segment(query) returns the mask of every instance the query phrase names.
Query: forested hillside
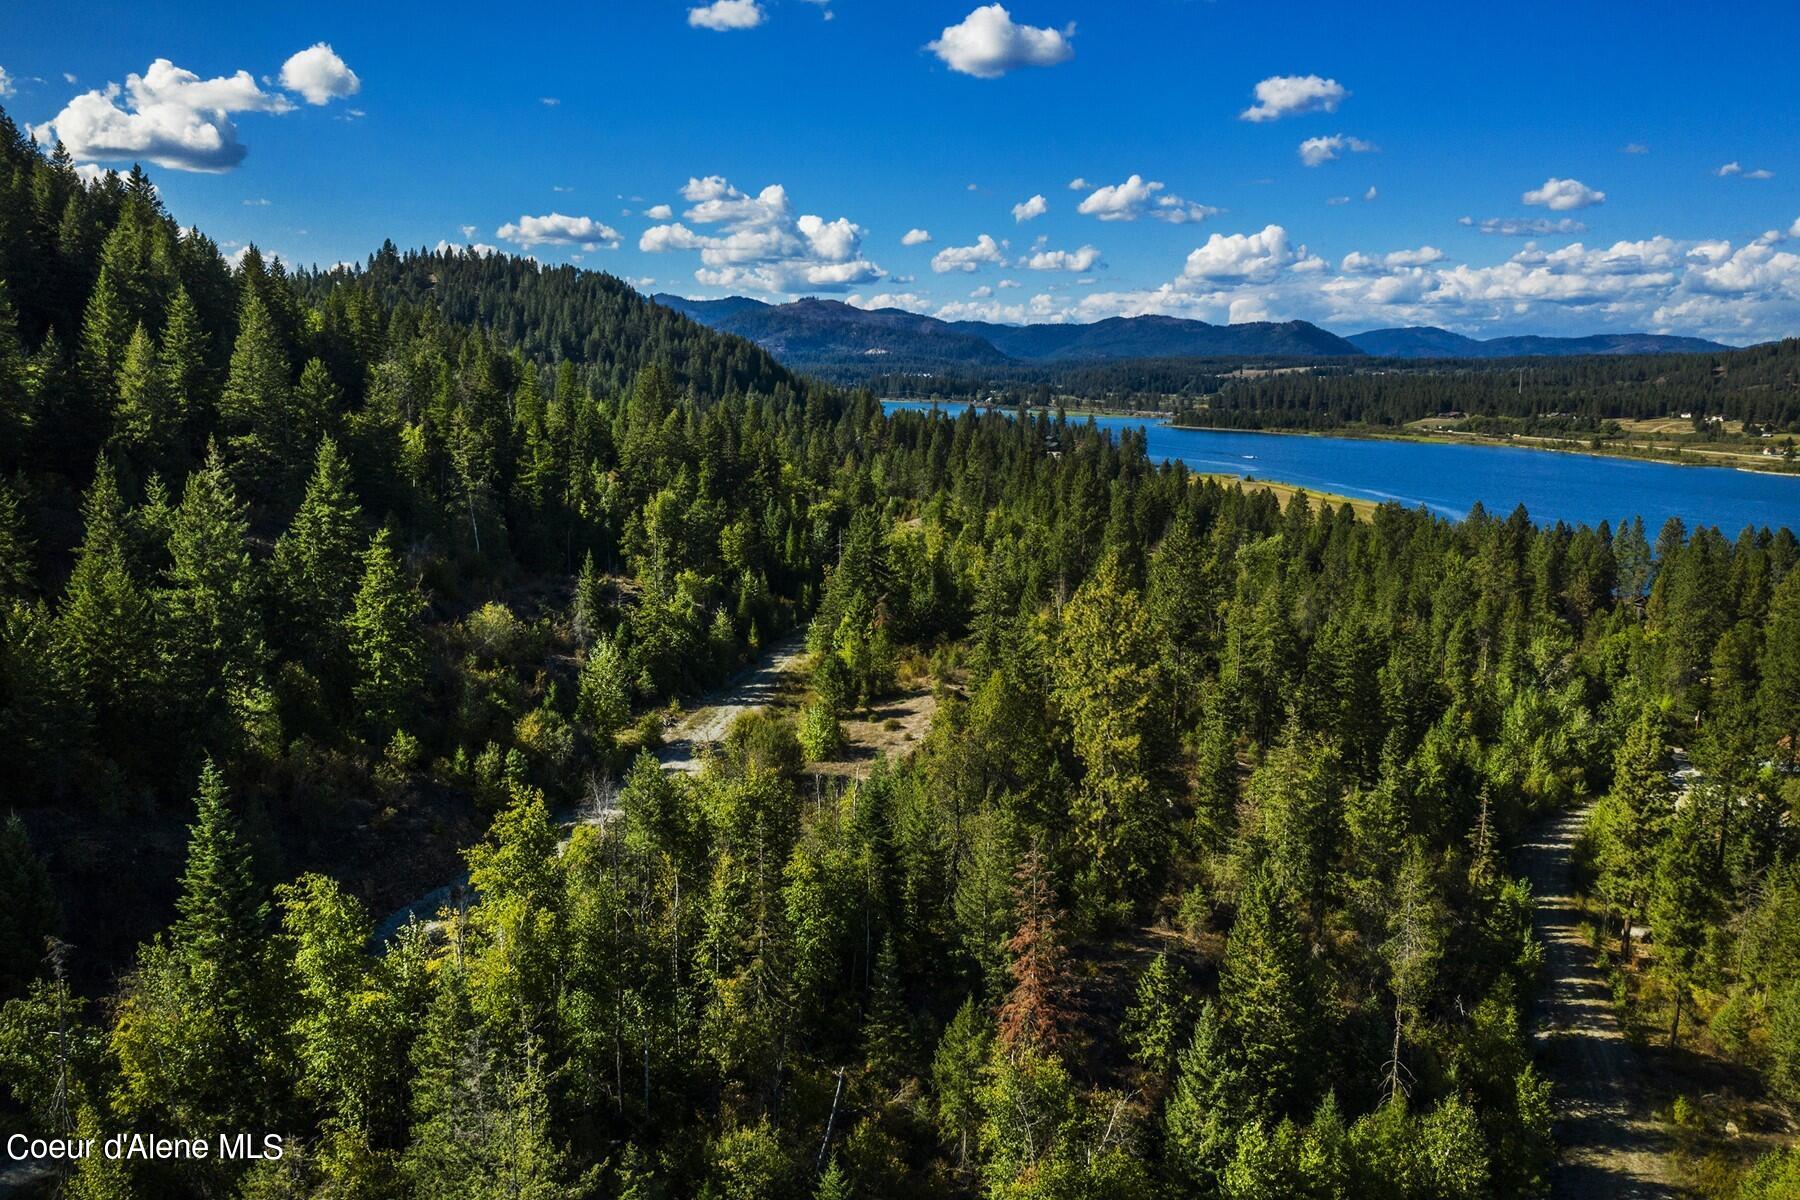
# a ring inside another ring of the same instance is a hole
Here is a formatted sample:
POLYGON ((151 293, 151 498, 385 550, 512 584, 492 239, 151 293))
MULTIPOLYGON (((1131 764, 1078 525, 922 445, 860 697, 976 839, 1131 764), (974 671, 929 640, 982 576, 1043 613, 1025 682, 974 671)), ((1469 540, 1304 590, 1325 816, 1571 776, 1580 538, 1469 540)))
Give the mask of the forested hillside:
MULTIPOLYGON (((43 1180, 70 1197, 1106 1197, 1518 1197, 1543 1195, 1553 1159, 1551 1089, 1532 1061, 1526 1023, 1539 955, 1507 848, 1537 816, 1605 796, 1593 843, 1606 903, 1653 931, 1638 1003, 1714 1040, 1748 1076, 1800 1099, 1794 748, 1800 741, 1800 548, 1790 531, 1535 527, 1524 512, 1448 523, 1421 512, 1288 505, 1148 462, 1141 439, 1023 415, 884 416, 876 400, 796 380, 753 348, 652 308, 609 279, 514 261, 380 252, 366 269, 295 277, 251 251, 229 265, 199 232, 178 230, 144 175, 86 182, 0 124, 0 812, 0 1128, 9 1133, 283 1133, 279 1162, 80 1162, 43 1180), (747 716, 697 775, 665 774, 651 755, 665 701, 727 676, 785 630, 805 627, 812 674, 800 712, 747 716), (375 913, 318 845, 353 851, 470 812, 469 891, 437 921, 372 945, 375 913), (840 722, 891 694, 903 659, 934 682, 938 715, 918 751, 843 786, 812 770, 838 753, 840 722), (142 945, 110 962, 95 905, 137 888, 142 945), (181 859, 112 854, 171 820, 189 827, 181 859), (1681 803, 1662 781, 1678 743, 1706 780, 1681 803), (551 814, 588 809, 566 838, 551 814)), ((1790 1153, 1739 1194, 1765 1200, 1800 1170, 1790 1153)))
POLYGON ((1459 362, 1390 363, 1374 368, 1347 367, 1273 373, 1225 381, 1218 391, 1180 414, 1184 424, 1235 428, 1340 428, 1349 423, 1388 428, 1451 410, 1475 415, 1518 418, 1569 417, 1577 428, 1595 429, 1605 420, 1659 418, 1686 413, 1699 424, 1711 418, 1751 423, 1778 431, 1800 432, 1800 338, 1748 348, 1704 354, 1617 355, 1459 362))

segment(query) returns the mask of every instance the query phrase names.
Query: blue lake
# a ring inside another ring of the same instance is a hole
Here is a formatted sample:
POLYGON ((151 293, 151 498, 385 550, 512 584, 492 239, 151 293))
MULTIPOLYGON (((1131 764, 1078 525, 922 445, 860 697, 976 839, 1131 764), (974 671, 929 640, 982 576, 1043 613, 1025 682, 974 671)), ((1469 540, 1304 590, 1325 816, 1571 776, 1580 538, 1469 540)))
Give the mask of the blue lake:
MULTIPOLYGON (((1506 447, 1185 429, 1134 417, 1095 417, 1101 429, 1145 429, 1149 456, 1156 461, 1182 461, 1195 471, 1258 478, 1361 499, 1396 502, 1454 518, 1464 517, 1477 501, 1501 517, 1522 503, 1538 523, 1594 524, 1642 515, 1652 537, 1668 517, 1680 517, 1688 526, 1715 525, 1732 537, 1747 525, 1800 529, 1800 475, 1783 476, 1719 467, 1691 467, 1600 456, 1506 447)), ((886 410, 932 410, 929 402, 884 401, 886 410)), ((958 415, 965 404, 935 405, 946 416, 958 415)))

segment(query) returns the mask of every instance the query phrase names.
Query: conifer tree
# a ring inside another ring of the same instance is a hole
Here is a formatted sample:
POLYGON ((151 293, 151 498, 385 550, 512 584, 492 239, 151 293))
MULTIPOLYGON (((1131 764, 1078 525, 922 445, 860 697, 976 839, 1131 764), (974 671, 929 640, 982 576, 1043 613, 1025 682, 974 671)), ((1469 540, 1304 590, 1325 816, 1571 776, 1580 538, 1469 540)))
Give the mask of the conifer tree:
POLYGON ((163 675, 206 745, 225 746, 256 705, 267 655, 262 628, 257 568, 249 552, 248 515, 235 493, 216 445, 200 469, 189 475, 181 502, 171 515, 168 536, 169 566, 158 599, 166 630, 163 675))
POLYGON ((127 460, 135 464, 140 473, 169 466, 172 440, 180 435, 165 377, 156 360, 155 345, 141 323, 136 327, 117 372, 117 403, 113 419, 112 443, 127 460))
POLYGON ((219 415, 235 459, 245 463, 253 478, 265 487, 274 486, 297 471, 303 447, 303 430, 299 428, 293 409, 290 367, 282 341, 260 289, 247 282, 238 316, 238 330, 224 387, 218 402, 219 415))
POLYGON ((1272 1116, 1312 1103, 1311 1086, 1320 1048, 1318 999, 1308 955, 1288 908, 1289 902, 1266 872, 1260 872, 1246 885, 1229 938, 1220 980, 1220 999, 1247 1076, 1256 1082, 1257 1110, 1272 1116))
POLYGON ((351 489, 349 466, 330 437, 320 440, 311 481, 289 527, 276 544, 272 571, 286 620, 298 635, 290 639, 318 659, 333 665, 342 653, 343 623, 353 599, 361 539, 361 509, 351 489))
POLYGON ((138 1118, 162 1117, 182 1128, 208 1132, 253 1128, 270 1118, 285 1059, 281 991, 267 941, 270 912, 221 774, 210 760, 204 765, 177 906, 178 916, 167 936, 145 946, 116 1015, 110 1044, 120 1066, 118 1101, 126 1115, 138 1118))
POLYGON ((424 682, 424 649, 416 623, 423 605, 415 589, 402 577, 400 560, 391 545, 391 534, 385 529, 378 531, 363 556, 362 581, 345 626, 352 658, 358 673, 354 691, 363 722, 379 732, 396 727, 424 682))
POLYGON ((84 536, 56 618, 58 650, 77 692, 93 713, 94 727, 115 756, 138 761, 145 751, 128 732, 150 706, 158 675, 154 617, 151 601, 132 567, 130 519, 110 464, 102 457, 83 505, 84 536))
POLYGON ((998 1046, 1008 1051, 1055 1052, 1070 1034, 1070 982, 1067 976, 1066 953, 1058 926, 1062 916, 1057 908, 1049 864, 1041 850, 1034 845, 1022 860, 1016 875, 1014 898, 1019 924, 1008 946, 1013 984, 999 1011, 998 1046))

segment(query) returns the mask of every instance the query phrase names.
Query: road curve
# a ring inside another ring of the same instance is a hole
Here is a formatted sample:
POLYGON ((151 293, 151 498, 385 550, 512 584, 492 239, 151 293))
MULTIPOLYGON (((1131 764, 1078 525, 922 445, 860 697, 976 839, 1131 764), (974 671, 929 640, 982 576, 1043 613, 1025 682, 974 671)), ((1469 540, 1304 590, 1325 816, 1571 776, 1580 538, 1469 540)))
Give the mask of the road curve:
MULTIPOLYGON (((701 752, 708 746, 721 741, 738 715, 770 705, 779 695, 789 676, 796 673, 806 654, 805 635, 801 629, 772 645, 759 660, 709 695, 677 724, 657 756, 666 771, 691 772, 699 770, 701 752)), ((376 925, 371 942, 378 947, 385 947, 409 921, 432 922, 444 908, 451 906, 467 889, 469 877, 465 870, 456 878, 388 914, 376 925)), ((579 821, 603 821, 609 810, 596 813, 591 806, 583 810, 554 813, 559 824, 571 825, 579 821)))

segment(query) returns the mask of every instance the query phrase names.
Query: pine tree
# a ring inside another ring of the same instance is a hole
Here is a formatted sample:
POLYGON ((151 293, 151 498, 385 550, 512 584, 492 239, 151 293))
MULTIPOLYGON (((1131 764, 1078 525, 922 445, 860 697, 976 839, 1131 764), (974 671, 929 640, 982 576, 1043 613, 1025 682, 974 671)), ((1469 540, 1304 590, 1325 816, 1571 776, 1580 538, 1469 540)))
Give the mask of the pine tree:
POLYGON ((611 639, 601 638, 592 644, 581 666, 579 682, 578 714, 601 749, 603 756, 610 754, 617 734, 630 718, 630 697, 627 684, 625 663, 611 639))
POLYGON ((79 356, 81 374, 94 396, 107 398, 107 409, 96 415, 102 420, 110 409, 110 399, 117 395, 117 376, 137 321, 119 290, 114 272, 103 268, 87 305, 82 327, 79 356))
POLYGON ((66 664, 77 693, 91 710, 96 731, 115 757, 128 762, 141 761, 147 751, 132 731, 151 706, 158 675, 154 616, 151 601, 134 572, 130 554, 131 522, 109 464, 102 458, 83 506, 84 536, 58 612, 55 628, 60 657, 66 664))
POLYGON ((189 476, 181 502, 171 515, 168 542, 170 562, 158 599, 166 631, 163 674, 206 746, 226 746, 256 706, 267 654, 262 631, 258 571, 249 551, 248 513, 238 499, 215 446, 202 467, 189 476))
POLYGON ((1716 863, 1701 804, 1691 799, 1682 807, 1662 847, 1648 913, 1656 944, 1658 973, 1666 978, 1673 996, 1669 1041, 1671 1048, 1678 1046, 1683 1015, 1690 1008, 1692 991, 1702 972, 1704 951, 1717 906, 1716 863))
POLYGON ((1653 885, 1659 852, 1674 817, 1674 789, 1668 777, 1669 759, 1662 714, 1654 708, 1646 708, 1628 731, 1614 758, 1613 787, 1594 809, 1592 828, 1596 840, 1600 888, 1620 916, 1625 958, 1629 964, 1632 954, 1631 930, 1637 919, 1644 915, 1653 885))
POLYGON ((1122 1032, 1136 1062, 1153 1076, 1169 1074, 1181 1049, 1178 1032, 1185 1029, 1185 1006, 1176 969, 1165 953, 1158 953, 1139 977, 1135 1001, 1127 1011, 1122 1032))
POLYGON ((1033 845, 1021 863, 1015 877, 1014 901, 1020 924, 1008 945, 1013 985, 999 1011, 998 1044, 1008 1052, 1055 1052, 1071 1034, 1070 983, 1059 927, 1061 913, 1056 909, 1054 887, 1047 859, 1039 848, 1033 845))
POLYGON ((594 555, 591 550, 585 555, 576 583, 571 614, 572 627, 578 642, 583 648, 588 648, 601 634, 606 608, 603 584, 596 568, 594 555))
POLYGON ((983 1067, 988 1058, 991 1035, 986 1016, 971 997, 966 999, 944 1031, 934 1056, 931 1071, 932 1090, 937 1100, 937 1126, 945 1141, 956 1147, 956 1164, 959 1172, 971 1167, 970 1154, 981 1121, 977 1094, 983 1067))
POLYGON ((177 907, 178 916, 167 937, 145 946, 118 1009, 110 1044, 119 1064, 119 1102, 125 1114, 137 1118, 158 1117, 196 1133, 254 1128, 270 1118, 285 1059, 281 991, 268 948, 269 909, 222 776, 210 760, 204 765, 177 907))
POLYGON ((889 1086, 896 1084, 904 1075, 912 1056, 911 1037, 893 937, 883 938, 876 960, 869 1004, 863 1027, 863 1039, 866 1063, 873 1078, 889 1086))
POLYGON ((1312 1103, 1312 1079, 1320 1058, 1319 1002, 1306 949, 1288 909, 1288 901, 1266 872, 1260 872, 1246 885, 1228 941, 1220 979, 1220 996, 1228 1028, 1236 1042, 1247 1076, 1256 1082, 1255 1108, 1272 1117, 1312 1103))
POLYGON ((276 543, 272 574, 286 622, 293 631, 290 642, 329 666, 337 666, 343 652, 343 622, 353 599, 361 539, 361 509, 351 489, 349 466, 330 437, 320 440, 311 481, 289 528, 276 543))
POLYGON ((172 466, 172 451, 181 433, 166 376, 158 364, 155 345, 142 324, 136 327, 117 371, 117 406, 114 412, 111 445, 142 474, 172 466))
POLYGON ((1069 719, 1076 751, 1086 772, 1076 803, 1076 836, 1085 856, 1104 882, 1101 891, 1113 897, 1143 889, 1153 877, 1164 849, 1167 806, 1154 795, 1148 775, 1157 758, 1156 731, 1162 703, 1160 672, 1150 619, 1134 591, 1128 590, 1121 566, 1110 558, 1066 605, 1055 663, 1054 697, 1069 719))
POLYGON ((218 402, 219 415, 235 459, 245 463, 253 478, 266 487, 276 486, 297 473, 303 448, 303 432, 297 425, 293 409, 290 367, 279 333, 259 288, 246 285, 239 313, 238 330, 225 385, 218 402))
POLYGON ((390 532, 384 528, 375 535, 363 557, 362 582, 345 625, 351 656, 358 672, 354 693, 363 723, 382 733, 399 725, 404 711, 424 683, 424 647, 416 624, 423 605, 415 589, 402 577, 400 560, 392 548, 390 532))

